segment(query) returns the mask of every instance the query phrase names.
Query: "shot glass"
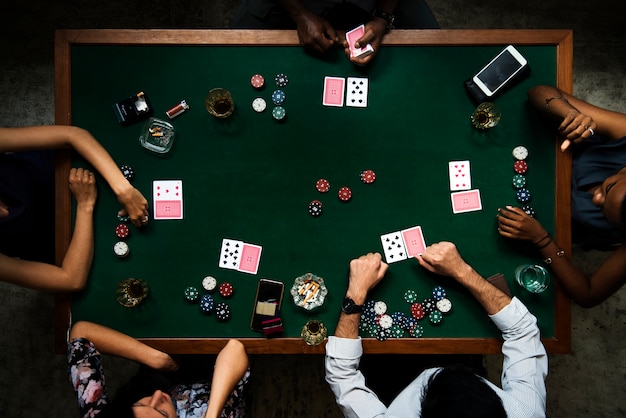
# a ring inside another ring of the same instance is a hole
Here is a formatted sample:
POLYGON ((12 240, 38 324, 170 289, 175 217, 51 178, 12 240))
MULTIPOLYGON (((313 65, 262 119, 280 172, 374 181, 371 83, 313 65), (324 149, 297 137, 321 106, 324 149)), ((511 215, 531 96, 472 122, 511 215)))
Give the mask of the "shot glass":
POLYGON ((321 321, 317 320, 309 320, 302 329, 301 334, 302 339, 309 345, 313 346, 321 344, 325 340, 327 336, 327 329, 321 321))
POLYGON ((515 278, 517 283, 526 290, 533 293, 540 293, 546 290, 550 283, 550 274, 546 268, 540 265, 532 264, 525 264, 517 267, 515 271, 515 278))
POLYGON ((132 278, 126 278, 119 282, 116 289, 116 299, 122 306, 131 308, 136 306, 142 302, 147 297, 149 289, 147 284, 144 280, 132 278))
POLYGON ((476 128, 481 130, 491 128, 496 126, 500 120, 501 114, 499 110, 494 103, 488 102, 484 102, 479 104, 470 117, 473 126, 476 128))
POLYGON ((228 90, 221 88, 215 88, 210 90, 205 99, 205 107, 210 114, 218 118, 227 118, 232 115, 235 107, 232 95, 228 90))

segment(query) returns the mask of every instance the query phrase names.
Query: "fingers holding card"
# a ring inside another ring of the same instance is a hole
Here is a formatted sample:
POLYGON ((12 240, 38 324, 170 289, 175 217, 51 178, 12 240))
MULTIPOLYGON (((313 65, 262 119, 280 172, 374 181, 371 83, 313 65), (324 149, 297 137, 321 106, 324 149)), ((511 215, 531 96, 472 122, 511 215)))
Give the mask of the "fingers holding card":
POLYGON ((381 241, 385 255, 385 259, 388 264, 404 260, 408 258, 412 258, 422 254, 425 250, 426 246, 421 226, 416 226, 403 230, 389 233, 381 235, 381 241))

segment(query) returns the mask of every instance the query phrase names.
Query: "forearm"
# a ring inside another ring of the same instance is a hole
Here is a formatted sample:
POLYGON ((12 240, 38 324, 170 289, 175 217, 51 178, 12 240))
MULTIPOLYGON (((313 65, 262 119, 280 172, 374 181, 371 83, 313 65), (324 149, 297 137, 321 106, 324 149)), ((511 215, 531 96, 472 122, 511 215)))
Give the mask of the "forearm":
POLYGON ((238 382, 242 379, 248 367, 248 359, 243 344, 236 340, 229 340, 226 346, 220 352, 217 357, 213 374, 208 408, 204 418, 218 418, 238 382))
POLYGON ((489 315, 493 315, 500 311, 511 302, 511 298, 482 277, 471 266, 466 265, 465 270, 454 278, 465 287, 481 305, 489 315))
POLYGON ((94 248, 93 207, 89 205, 78 205, 76 214, 75 227, 71 240, 64 258, 62 262, 61 267, 67 279, 66 279, 68 290, 79 290, 84 287, 88 277, 93 258, 94 248))

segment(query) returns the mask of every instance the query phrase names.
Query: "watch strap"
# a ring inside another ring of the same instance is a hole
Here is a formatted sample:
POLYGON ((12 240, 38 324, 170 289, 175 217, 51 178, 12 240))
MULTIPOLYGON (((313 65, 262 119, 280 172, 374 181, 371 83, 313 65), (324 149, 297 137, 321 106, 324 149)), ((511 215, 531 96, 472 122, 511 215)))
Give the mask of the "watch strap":
POLYGON ((381 18, 387 21, 386 30, 389 31, 393 29, 394 29, 395 16, 393 14, 389 13, 376 9, 374 9, 371 16, 381 18))

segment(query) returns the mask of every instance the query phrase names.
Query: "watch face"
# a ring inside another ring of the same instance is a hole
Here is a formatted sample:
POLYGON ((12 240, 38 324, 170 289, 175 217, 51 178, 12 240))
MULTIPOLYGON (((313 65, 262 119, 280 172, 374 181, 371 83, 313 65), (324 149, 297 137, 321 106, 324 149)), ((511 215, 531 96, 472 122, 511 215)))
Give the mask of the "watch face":
POLYGON ((342 310, 347 313, 351 313, 353 308, 354 308, 354 303, 351 299, 347 298, 346 297, 343 301, 342 306, 342 310))

